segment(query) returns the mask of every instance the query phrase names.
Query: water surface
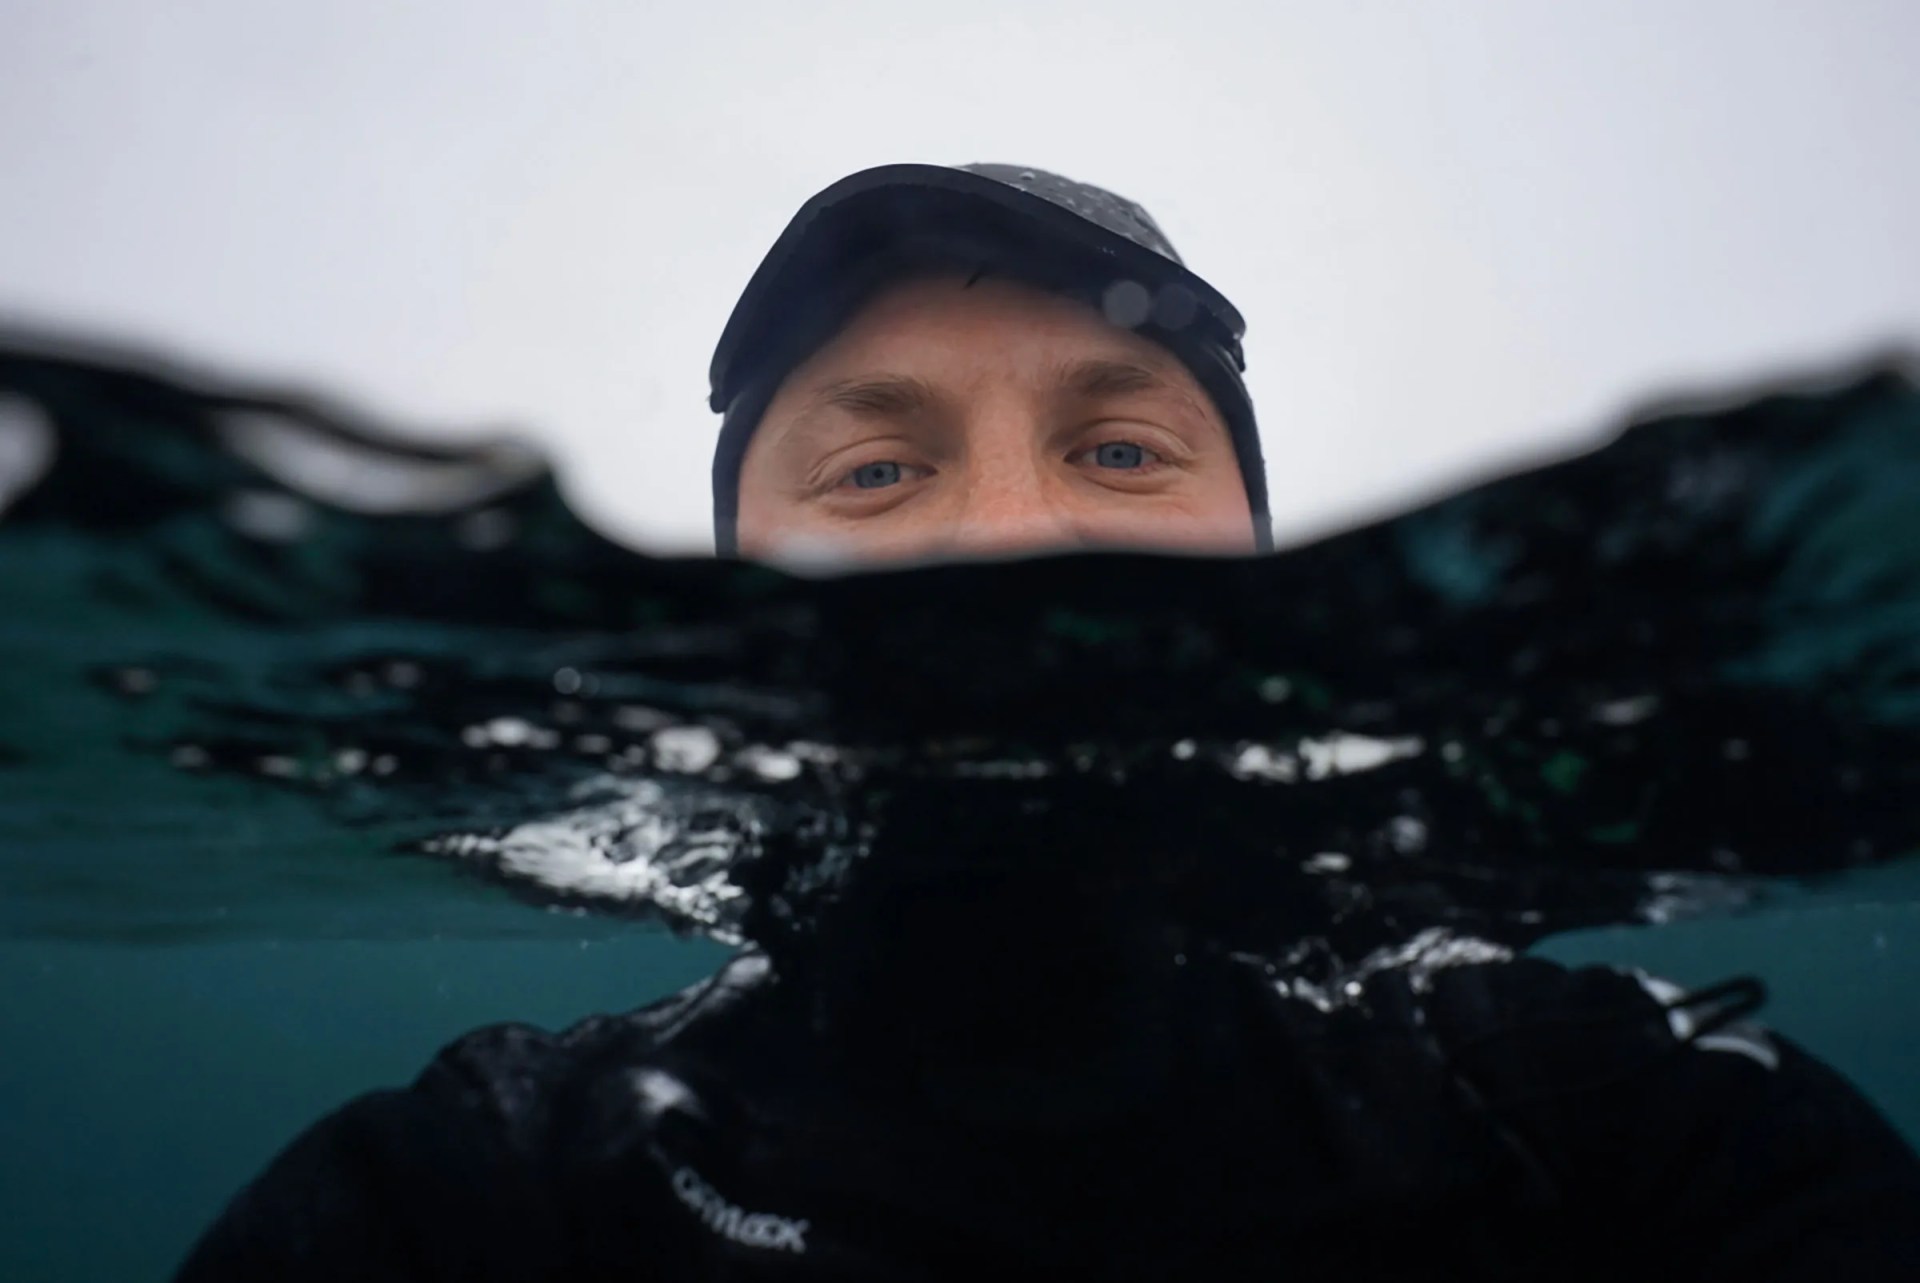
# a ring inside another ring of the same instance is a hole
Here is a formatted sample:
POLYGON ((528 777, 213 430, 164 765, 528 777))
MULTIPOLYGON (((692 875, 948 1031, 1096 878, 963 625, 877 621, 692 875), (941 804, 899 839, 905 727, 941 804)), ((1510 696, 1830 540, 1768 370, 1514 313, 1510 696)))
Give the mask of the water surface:
POLYGON ((0 954, 7 977, 0 1180, 15 1229, 0 1235, 7 1277, 115 1277, 162 1271, 232 1189, 304 1122, 368 1085, 405 1081, 445 1039, 500 1018, 552 1024, 645 1001, 702 975, 738 944, 910 976, 913 959, 969 960, 976 983, 1062 958, 1177 947, 1255 956, 1298 1001, 1340 1006, 1370 971, 1431 969, 1532 949, 1571 961, 1634 962, 1686 983, 1755 972, 1774 994, 1767 1018, 1852 1074, 1910 1135, 1920 1135, 1920 1018, 1903 998, 1920 978, 1920 392, 1895 363, 1648 417, 1590 455, 1486 485, 1312 546, 1250 561, 1098 555, 809 578, 739 563, 650 558, 601 539, 572 514, 538 456, 514 444, 422 448, 305 399, 213 385, 151 363, 17 340, 0 354, 0 954))

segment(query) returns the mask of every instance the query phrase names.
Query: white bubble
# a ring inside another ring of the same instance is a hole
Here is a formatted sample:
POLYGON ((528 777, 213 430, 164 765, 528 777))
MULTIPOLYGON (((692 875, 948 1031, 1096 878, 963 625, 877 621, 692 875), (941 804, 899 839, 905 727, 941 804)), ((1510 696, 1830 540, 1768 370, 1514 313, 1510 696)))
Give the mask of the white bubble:
POLYGON ((223 509, 227 522, 242 534, 266 542, 292 542, 306 534, 312 528, 312 506, 295 496, 268 491, 243 491, 231 497, 223 509))
POLYGON ((651 738, 650 744, 656 765, 663 770, 686 773, 702 773, 718 758, 721 748, 718 738, 711 730, 700 726, 676 726, 657 731, 651 738))
POLYGON ((1426 846, 1428 834, 1427 824, 1415 817, 1401 816, 1392 820, 1388 827, 1388 840, 1396 852, 1403 854, 1417 853, 1426 846))
POLYGON ((763 746, 755 745, 743 750, 738 757, 739 764, 759 778, 771 782, 782 782, 796 778, 801 772, 801 761, 792 753, 763 746))
POLYGON ((1423 741, 1416 737, 1385 739, 1336 732, 1322 740, 1303 740, 1300 747, 1307 764, 1307 775, 1311 780, 1353 774, 1375 769, 1390 762, 1418 755, 1424 748, 1423 741))
POLYGON ((1643 695, 1635 697, 1606 702, 1598 705, 1592 711, 1592 716, 1595 721, 1610 725, 1629 725, 1646 719, 1658 709, 1660 702, 1659 697, 1654 695, 1643 695))
POLYGON ((1294 782, 1298 775, 1298 762, 1292 755, 1277 751, 1267 745, 1249 744, 1242 747, 1228 766, 1229 773, 1236 778, 1245 779, 1256 778, 1288 783, 1294 782))
POLYGON ((555 747, 561 738, 557 732, 535 725, 519 717, 495 717, 486 723, 467 726, 462 732, 462 741, 473 747, 487 746, 547 748, 555 747))

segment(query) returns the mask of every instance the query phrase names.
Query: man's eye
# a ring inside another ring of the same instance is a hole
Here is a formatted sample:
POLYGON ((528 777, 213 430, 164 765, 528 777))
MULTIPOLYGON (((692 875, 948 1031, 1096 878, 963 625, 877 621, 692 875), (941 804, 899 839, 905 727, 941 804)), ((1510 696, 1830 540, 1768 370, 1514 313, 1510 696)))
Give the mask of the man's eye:
POLYGON ((898 484, 903 478, 901 465, 892 461, 879 461, 861 465, 852 470, 848 477, 854 487, 864 489, 886 488, 898 484))
POLYGON ((1096 465, 1103 468, 1118 469, 1138 469, 1145 466, 1150 460, 1149 452, 1137 443, 1125 441, 1110 441, 1097 446, 1090 452, 1096 465))

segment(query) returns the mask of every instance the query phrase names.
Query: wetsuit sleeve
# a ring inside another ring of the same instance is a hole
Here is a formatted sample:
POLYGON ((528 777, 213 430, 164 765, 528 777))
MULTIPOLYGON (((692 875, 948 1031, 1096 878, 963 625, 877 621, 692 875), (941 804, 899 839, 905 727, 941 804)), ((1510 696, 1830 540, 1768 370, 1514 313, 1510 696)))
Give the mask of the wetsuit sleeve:
POLYGON ((1676 1001, 1679 989, 1641 974, 1590 967, 1565 976, 1557 1018, 1535 1006, 1535 1050, 1514 1049, 1506 1074, 1491 1073, 1493 1094, 1508 1093, 1505 1114, 1558 1182, 1585 1231, 1575 1250, 1617 1257, 1633 1277, 1866 1283, 1920 1279, 1920 1157, 1848 1080, 1787 1039, 1746 1021, 1703 1032, 1676 1001), (1637 1004, 1641 1017, 1618 1023, 1597 1013, 1629 1013, 1637 1004))
POLYGON ((351 1279, 361 1283, 427 1283, 440 1280, 533 1280, 565 1276, 565 1238, 544 1180, 539 1121, 503 1104, 500 1084, 463 1073, 458 1056, 446 1052, 410 1089, 366 1095, 311 1127, 238 1195, 193 1250, 177 1276, 179 1283, 272 1279, 284 1283, 351 1279))
POLYGON ((1683 1247, 1675 1256, 1700 1258, 1703 1277, 1751 1280, 1920 1280, 1920 1162, 1872 1105, 1840 1075, 1782 1037, 1769 1038, 1778 1062, 1771 1068, 1733 1052, 1697 1050, 1684 1053, 1673 1098, 1645 1104, 1640 1114, 1643 1154, 1622 1176, 1666 1190, 1649 1222, 1662 1223, 1683 1247))

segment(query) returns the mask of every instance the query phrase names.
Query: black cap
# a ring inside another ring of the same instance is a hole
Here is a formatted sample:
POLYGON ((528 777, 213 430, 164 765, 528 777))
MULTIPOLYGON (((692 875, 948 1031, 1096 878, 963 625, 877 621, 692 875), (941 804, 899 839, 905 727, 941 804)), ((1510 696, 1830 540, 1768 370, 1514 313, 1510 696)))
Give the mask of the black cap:
POLYGON ((724 416, 713 468, 716 543, 723 554, 734 551, 739 469, 753 431, 780 380, 842 326, 874 289, 906 268, 937 263, 984 266, 1050 290, 1083 298, 1101 308, 1109 320, 1164 344, 1190 368, 1229 425, 1261 548, 1271 546, 1265 482, 1257 429, 1243 381, 1243 317, 1222 294, 1185 266, 1165 235, 1142 207, 1107 190, 1031 167, 984 163, 957 167, 901 163, 865 170, 833 183, 802 206, 755 271, 727 322, 711 363, 709 405, 724 416))

